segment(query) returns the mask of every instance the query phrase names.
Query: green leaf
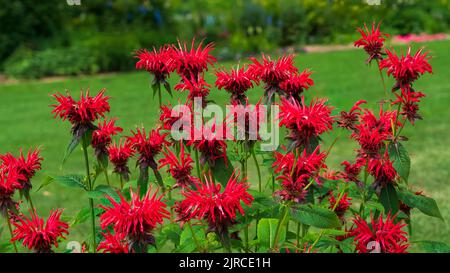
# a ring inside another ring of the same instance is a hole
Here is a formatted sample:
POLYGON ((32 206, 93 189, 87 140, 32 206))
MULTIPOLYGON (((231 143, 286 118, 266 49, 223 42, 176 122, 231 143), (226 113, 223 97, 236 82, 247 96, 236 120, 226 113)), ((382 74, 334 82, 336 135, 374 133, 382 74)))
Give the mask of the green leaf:
POLYGON ((398 212, 399 208, 399 201, 395 187, 390 183, 385 186, 385 187, 381 189, 381 192, 379 198, 380 203, 384 206, 386 214, 387 213, 389 213, 394 214, 398 212))
POLYGON ((419 209, 421 212, 429 216, 435 217, 440 219, 444 221, 440 211, 436 202, 434 199, 421 195, 417 195, 409 191, 405 190, 397 192, 401 201, 410 207, 419 209))
POLYGON ((70 226, 72 226, 72 227, 77 225, 83 223, 89 219, 90 215, 90 208, 88 207, 84 207, 86 208, 81 209, 75 216, 72 220, 70 226))
POLYGON ((319 228, 335 228, 341 226, 341 222, 337 216, 332 210, 314 205, 300 205, 291 211, 291 219, 297 222, 312 226, 319 228))
MULTIPOLYGON (((273 246, 274 240, 276 233, 276 229, 279 221, 278 219, 268 218, 264 218, 259 221, 257 231, 257 237, 261 246, 267 248, 272 248, 273 246)), ((281 244, 285 241, 286 237, 286 229, 284 225, 281 228, 280 235, 278 239, 278 244, 281 244)))
POLYGON ((84 176, 75 174, 70 175, 58 176, 53 178, 55 182, 57 182, 67 187, 76 188, 81 188, 85 190, 87 190, 87 189, 84 183, 84 176))
POLYGON ((120 195, 118 194, 118 190, 113 187, 106 185, 100 185, 96 187, 95 190, 96 191, 103 193, 105 195, 107 195, 114 199, 116 202, 120 202, 120 195))
POLYGON ((366 208, 373 209, 377 210, 384 213, 384 207, 381 203, 373 201, 367 201, 365 204, 366 208))
MULTIPOLYGON (((194 239, 193 234, 190 228, 186 226, 183 230, 180 236, 180 247, 177 251, 179 252, 186 253, 192 252, 196 250, 197 246, 194 239)), ((201 248, 206 242, 206 235, 203 229, 199 226, 192 226, 192 230, 194 231, 195 237, 201 248)))
POLYGON ((407 183, 410 171, 410 169, 411 161, 408 153, 404 146, 399 142, 391 142, 389 145, 388 150, 389 156, 392 162, 394 168, 402 179, 407 183))
POLYGON ((173 224, 168 224, 163 227, 161 232, 161 236, 165 237, 165 239, 170 241, 176 246, 180 244, 180 228, 179 224, 175 223, 171 223, 173 224))
POLYGON ((54 178, 50 176, 46 176, 42 183, 41 184, 36 191, 37 192, 39 191, 50 184, 54 181, 54 178))
POLYGON ((432 241, 416 241, 418 242, 414 242, 419 245, 425 252, 430 253, 450 253, 450 246, 442 242, 432 241))
POLYGON ((81 141, 82 137, 78 136, 73 136, 72 139, 69 144, 65 152, 62 162, 63 165, 67 160, 70 155, 79 144, 81 141))
POLYGON ((148 167, 146 166, 141 166, 140 169, 140 174, 138 178, 137 184, 139 188, 140 196, 144 196, 146 194, 148 187, 149 174, 148 173, 148 167))

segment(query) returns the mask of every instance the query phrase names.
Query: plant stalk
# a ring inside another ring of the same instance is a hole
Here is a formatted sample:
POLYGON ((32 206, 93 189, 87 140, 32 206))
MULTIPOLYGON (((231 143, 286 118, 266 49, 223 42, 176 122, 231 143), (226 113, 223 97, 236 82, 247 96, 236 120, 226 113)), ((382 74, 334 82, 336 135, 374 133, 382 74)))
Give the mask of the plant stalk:
MULTIPOLYGON (((89 191, 93 190, 93 186, 91 180, 89 166, 89 162, 87 150, 87 144, 86 135, 83 135, 83 140, 82 138, 83 144, 83 150, 85 163, 87 179, 88 185, 87 186, 89 191)), ((96 240, 96 235, 95 216, 94 203, 92 198, 89 198, 89 202, 91 218, 91 224, 93 240, 93 252, 96 253, 96 247, 97 249, 96 240)))

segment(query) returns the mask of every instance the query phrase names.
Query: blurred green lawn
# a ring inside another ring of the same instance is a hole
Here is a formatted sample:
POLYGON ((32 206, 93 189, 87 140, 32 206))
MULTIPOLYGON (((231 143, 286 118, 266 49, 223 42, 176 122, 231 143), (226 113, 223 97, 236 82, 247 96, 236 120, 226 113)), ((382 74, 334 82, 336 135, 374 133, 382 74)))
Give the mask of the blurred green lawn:
MULTIPOLYGON (((151 98, 150 77, 143 72, 112 75, 72 78, 63 81, 42 83, 38 81, 7 85, 0 85, 0 122, 2 131, 0 135, 0 154, 10 151, 16 154, 19 148, 28 149, 35 146, 41 146, 44 159, 43 168, 33 181, 36 189, 47 175, 54 175, 76 173, 84 174, 82 154, 78 148, 61 170, 61 160, 70 138, 70 124, 52 118, 50 105, 53 101, 50 95, 57 91, 63 92, 67 88, 75 97, 81 89, 90 88, 93 94, 105 86, 111 99, 111 116, 119 117, 118 124, 124 128, 126 133, 137 125, 143 124, 147 129, 151 128, 157 119, 157 101, 151 98)), ((412 159, 412 167, 409 184, 416 190, 421 190, 436 199, 446 221, 450 221, 450 186, 448 182, 450 167, 450 109, 449 57, 450 45, 449 41, 427 43, 427 47, 431 51, 434 74, 425 76, 417 82, 416 87, 427 95, 421 104, 421 112, 424 118, 413 127, 408 125, 403 132, 410 138, 406 145, 412 159)), ((349 109, 355 101, 362 99, 369 101, 372 108, 378 108, 377 102, 383 99, 384 93, 376 66, 368 67, 365 63, 366 56, 362 50, 352 50, 339 52, 300 54, 296 59, 296 64, 300 69, 311 68, 314 72, 315 86, 306 93, 307 98, 316 97, 328 97, 336 112, 349 109)), ((33 192, 34 203, 41 215, 47 216, 50 209, 57 208, 65 208, 65 214, 71 216, 87 204, 86 195, 77 191, 56 184, 52 184, 38 192, 33 192)), ((450 243, 449 228, 441 221, 423 215, 419 212, 413 212, 413 239, 443 241, 450 243)), ((338 168, 340 161, 354 159, 354 143, 348 139, 348 135, 341 136, 327 162, 331 167, 338 168)), ((220 105, 225 105, 229 96, 225 92, 213 89, 210 98, 220 105)), ((87 229, 87 225, 80 225, 71 230, 68 240, 80 240, 87 229)), ((262 90, 258 88, 247 92, 254 103, 262 94, 262 90)), ((338 130, 324 137, 325 146, 330 145, 338 130)), ((250 180, 255 187, 257 183, 254 167, 250 165, 250 180)), ((214 77, 210 72, 206 80, 213 85, 214 77)), ((176 102, 181 95, 175 93, 172 103, 176 102)), ((3 242, 7 237, 4 231, 1 237, 3 242)), ((172 84, 179 79, 172 77, 172 84)))

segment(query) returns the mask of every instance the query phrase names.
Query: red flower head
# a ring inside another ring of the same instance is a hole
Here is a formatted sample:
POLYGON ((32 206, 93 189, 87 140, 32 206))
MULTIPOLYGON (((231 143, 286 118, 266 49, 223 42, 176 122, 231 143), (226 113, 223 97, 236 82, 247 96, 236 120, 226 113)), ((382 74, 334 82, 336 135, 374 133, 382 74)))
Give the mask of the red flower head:
POLYGON ((359 28, 357 29, 360 33, 362 37, 358 40, 354 42, 354 46, 359 47, 363 47, 365 51, 370 55, 366 62, 369 63, 373 60, 381 60, 383 55, 382 51, 383 45, 384 47, 385 38, 389 37, 389 35, 381 32, 380 29, 380 22, 376 27, 374 22, 370 31, 365 23, 364 26, 365 30, 359 28))
POLYGON ((365 100, 358 100, 354 105, 349 112, 341 111, 339 116, 337 118, 337 123, 339 127, 344 128, 348 130, 354 131, 355 129, 356 122, 358 121, 362 110, 359 106, 362 104, 367 103, 365 100))
MULTIPOLYGON (((387 111, 383 112, 382 108, 380 106, 379 117, 378 119, 372 111, 366 109, 360 117, 360 123, 355 126, 356 130, 352 133, 351 137, 358 141, 361 147, 358 152, 360 158, 364 158, 368 157, 371 158, 376 157, 382 146, 385 141, 393 137, 392 132, 392 124, 396 117, 396 111, 387 111)), ((397 125, 402 125, 399 121, 397 125)))
POLYGON ((194 127, 193 126, 192 131, 193 137, 187 142, 187 146, 192 146, 196 149, 201 152, 200 160, 200 164, 204 165, 204 164, 208 163, 212 167, 214 166, 217 159, 223 158, 226 163, 227 161, 227 155, 226 153, 227 145, 223 138, 226 134, 227 127, 226 123, 219 127, 215 122, 210 128, 205 124, 202 125, 203 129, 194 127), (197 133, 203 137, 200 139, 196 139, 195 136, 197 133))
POLYGON ((384 222, 381 214, 378 220, 375 220, 371 214, 371 226, 365 220, 358 216, 354 221, 354 225, 355 225, 349 233, 350 237, 354 236, 354 240, 356 243, 356 248, 359 253, 366 253, 372 251, 379 251, 382 253, 405 253, 408 247, 406 233, 402 228, 407 225, 399 223, 395 223, 395 218, 388 214, 384 222), (380 249, 377 249, 378 245, 380 249), (377 248, 373 249, 373 247, 377 248))
POLYGON ((92 140, 91 144, 95 151, 97 158, 101 158, 102 156, 106 158, 108 154, 107 148, 111 144, 112 140, 112 136, 124 130, 120 127, 115 126, 115 121, 118 119, 112 119, 108 121, 105 119, 102 124, 100 121, 98 124, 98 129, 92 133, 92 140))
POLYGON ((312 72, 308 70, 304 70, 302 73, 298 74, 292 74, 289 78, 284 81, 280 83, 280 89, 284 91, 286 93, 286 97, 289 98, 289 97, 293 97, 298 101, 300 101, 300 96, 303 92, 304 91, 308 89, 312 86, 314 85, 314 81, 309 77, 312 73, 312 72))
POLYGON ((362 168, 365 164, 365 160, 357 160, 355 164, 351 164, 347 161, 342 162, 341 165, 344 166, 344 172, 340 174, 340 176, 344 181, 349 182, 353 182, 357 184, 357 185, 361 187, 363 186, 361 181, 360 181, 358 177, 360 173, 362 168))
POLYGON ((185 153, 182 141, 180 144, 181 148, 179 158, 174 154, 171 150, 167 149, 167 153, 163 151, 164 157, 159 160, 160 165, 159 167, 160 169, 165 166, 169 166, 167 172, 171 174, 176 181, 175 187, 186 187, 192 184, 196 178, 191 176, 191 172, 193 167, 192 164, 194 162, 189 154, 185 153))
POLYGON ((132 131, 133 136, 127 137, 127 140, 131 146, 139 155, 137 164, 142 168, 150 167, 154 170, 156 170, 157 166, 155 158, 161 151, 164 145, 169 144, 166 140, 167 133, 160 134, 160 129, 154 129, 147 135, 144 128, 137 128, 136 132, 132 131))
POLYGON ((249 58, 254 63, 249 66, 249 72, 254 79, 262 80, 265 84, 265 95, 267 102, 273 101, 273 95, 280 90, 279 84, 288 79, 293 74, 298 73, 298 70, 293 64, 294 55, 284 56, 274 61, 269 57, 262 55, 262 64, 255 58, 249 58))
POLYGON ((335 212, 342 220, 345 213, 349 208, 351 206, 351 202, 352 198, 348 197, 348 195, 347 193, 343 194, 337 205, 336 204, 337 200, 335 200, 339 197, 339 193, 336 197, 332 194, 330 195, 329 200, 330 205, 329 207, 330 209, 334 209, 335 212))
POLYGON ((89 96, 89 91, 88 89, 84 95, 81 91, 80 101, 76 101, 68 94, 65 96, 59 93, 53 94, 53 97, 57 100, 58 104, 50 105, 55 108, 52 111, 55 117, 59 117, 63 120, 69 120, 72 125, 72 133, 73 135, 81 138, 87 131, 95 129, 93 122, 97 120, 100 117, 104 117, 105 113, 110 111, 110 107, 108 101, 110 97, 104 96, 105 89, 103 89, 94 97, 89 96))
POLYGON ((111 204, 110 206, 99 205, 106 211, 100 216, 101 228, 105 229, 112 225, 115 232, 125 234, 132 244, 144 244, 146 245, 155 243, 151 232, 158 224, 162 224, 164 218, 168 218, 169 213, 166 209, 166 204, 161 201, 163 196, 157 196, 158 191, 155 191, 155 193, 151 194, 152 189, 150 188, 147 192, 144 197, 140 198, 138 194, 134 193, 130 188, 131 200, 129 203, 119 192, 120 201, 118 202, 108 195, 107 197, 111 204))
POLYGON ((397 177, 397 173, 394 168, 391 160, 390 160, 387 150, 381 158, 376 158, 369 160, 368 169, 369 173, 375 178, 375 185, 377 189, 385 187, 389 183, 393 183, 396 177, 397 177))
POLYGON ((161 106, 161 113, 159 119, 161 123, 161 129, 168 131, 169 131, 173 128, 172 127, 176 121, 180 120, 181 117, 172 115, 172 107, 169 103, 168 105, 165 105, 161 106))
POLYGON ((333 118, 331 114, 332 107, 326 105, 327 100, 321 99, 313 100, 308 107, 304 101, 304 97, 301 97, 301 103, 298 102, 292 99, 286 99, 282 98, 282 103, 280 106, 280 126, 284 126, 290 130, 290 134, 289 137, 295 147, 307 146, 316 138, 323 133, 329 130, 332 130, 333 118))
POLYGON ((231 110, 227 116, 226 120, 226 124, 230 126, 234 126, 237 130, 237 140, 247 140, 252 141, 261 140, 261 136, 259 133, 262 123, 266 121, 266 113, 267 109, 265 105, 261 105, 260 101, 253 105, 249 103, 247 98, 242 102, 233 101, 231 110))
POLYGON ((102 249, 104 253, 129 253, 130 251, 130 246, 125 234, 121 233, 116 233, 113 235, 109 232, 105 232, 107 233, 102 233, 104 240, 100 242, 97 248, 97 251, 102 251, 102 249))
POLYGON ((290 200, 298 203, 303 201, 307 191, 305 188, 309 183, 310 180, 316 181, 316 183, 321 184, 319 177, 319 171, 322 169, 327 167, 324 163, 326 157, 326 153, 320 153, 320 147, 318 146, 312 153, 308 154, 306 148, 298 157, 296 161, 294 158, 294 153, 290 152, 284 155, 278 152, 274 152, 275 160, 272 166, 275 170, 275 173, 282 173, 277 178, 281 183, 282 190, 275 193, 276 195, 280 196, 282 200, 290 200))
POLYGON ((202 106, 206 108, 206 97, 209 95, 210 91, 210 86, 204 79, 201 75, 195 77, 193 74, 189 80, 186 76, 182 76, 183 81, 182 81, 173 87, 178 91, 183 92, 186 90, 190 91, 189 92, 188 99, 193 100, 196 98, 201 98, 202 100, 202 106))
POLYGON ((412 82, 418 79, 422 75, 427 72, 432 74, 432 68, 428 61, 431 57, 427 56, 429 52, 422 53, 423 49, 418 50, 412 57, 411 52, 411 47, 409 47, 406 55, 398 56, 394 51, 386 50, 388 57, 384 59, 380 62, 380 69, 387 69, 388 76, 392 75, 396 80, 396 84, 393 89, 395 92, 398 88, 410 90, 412 82))
POLYGON ((60 220, 62 210, 55 210, 50 212, 50 215, 46 222, 37 216, 36 212, 31 212, 31 217, 29 218, 23 215, 15 216, 15 222, 11 223, 17 228, 13 232, 14 238, 13 236, 12 241, 17 241, 21 240, 23 245, 29 249, 31 249, 38 253, 47 253, 52 252, 52 246, 58 246, 58 238, 65 238, 63 234, 68 234, 68 224, 60 220))
POLYGON ((239 174, 233 173, 222 192, 221 191, 221 184, 215 184, 211 177, 209 180, 205 176, 205 182, 197 181, 195 190, 188 188, 181 193, 185 197, 180 206, 183 210, 183 214, 188 216, 189 219, 194 218, 207 220, 211 229, 221 234, 227 231, 228 226, 235 223, 237 213, 244 215, 244 211, 241 205, 241 201, 248 206, 250 206, 254 198, 247 192, 249 185, 244 181, 238 181, 239 174))
POLYGON ((196 40, 192 40, 191 47, 189 50, 186 43, 178 42, 178 47, 174 47, 172 53, 172 57, 174 61, 174 65, 176 69, 178 74, 185 77, 189 79, 193 76, 194 78, 199 76, 203 72, 208 70, 208 65, 213 65, 214 62, 216 62, 216 58, 210 55, 210 51, 214 49, 213 43, 209 43, 204 47, 202 47, 202 41, 196 48, 194 44, 196 40))
POLYGON ((10 166, 4 167, 2 166, 0 170, 0 214, 7 217, 8 209, 14 209, 16 204, 17 203, 13 201, 12 197, 17 189, 21 189, 23 185, 19 182, 24 180, 25 176, 19 173, 15 166, 10 166))
POLYGON ((19 180, 21 185, 19 189, 28 192, 32 187, 30 179, 35 175, 36 171, 41 169, 41 162, 43 159, 40 155, 40 149, 36 149, 32 150, 29 150, 25 159, 22 150, 20 150, 20 154, 18 158, 14 157, 10 152, 4 155, 0 155, 0 159, 2 162, 0 168, 4 168, 8 169, 15 168, 17 172, 23 179, 19 180))
POLYGON ((131 144, 128 142, 123 143, 119 141, 119 144, 114 143, 108 147, 109 160, 114 166, 114 172, 120 175, 128 182, 130 171, 127 165, 129 158, 134 155, 134 150, 131 148, 131 144))
POLYGON ((138 50, 135 57, 139 60, 136 63, 136 69, 144 69, 150 73, 154 75, 154 83, 165 83, 167 77, 175 70, 174 61, 172 58, 173 50, 171 47, 166 45, 167 46, 160 47, 157 51, 155 47, 151 52, 145 49, 138 50))
POLYGON ((216 71, 216 75, 217 79, 215 83, 219 90, 224 89, 231 94, 231 102, 243 103, 246 99, 245 92, 249 89, 253 87, 253 83, 254 81, 258 82, 253 76, 248 69, 243 67, 235 69, 231 69, 229 73, 226 70, 216 71))
POLYGON ((263 55, 262 56, 262 64, 255 58, 249 58, 254 63, 249 66, 249 73, 256 79, 260 79, 266 84, 272 87, 278 87, 280 83, 288 79, 293 74, 298 72, 298 70, 293 63, 294 55, 283 56, 277 60, 271 60, 270 56, 263 55))

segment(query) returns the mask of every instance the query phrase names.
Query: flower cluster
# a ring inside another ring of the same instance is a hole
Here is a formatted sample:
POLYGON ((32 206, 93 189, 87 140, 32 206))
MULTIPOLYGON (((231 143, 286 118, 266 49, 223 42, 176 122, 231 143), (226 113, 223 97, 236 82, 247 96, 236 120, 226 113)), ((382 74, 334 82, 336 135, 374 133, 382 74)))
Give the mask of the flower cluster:
POLYGON ((363 47, 369 56, 366 62, 369 63, 374 60, 378 61, 382 59, 384 55, 382 51, 384 45, 385 39, 390 36, 380 31, 380 23, 376 27, 374 22, 371 27, 370 31, 365 23, 364 29, 358 27, 358 31, 362 37, 353 43, 357 47, 363 47))
POLYGON ((217 79, 215 83, 219 90, 224 89, 231 94, 231 103, 237 103, 244 104, 246 98, 245 92, 249 89, 254 87, 254 83, 257 84, 259 83, 258 78, 255 78, 253 72, 244 66, 236 69, 231 69, 229 73, 225 70, 217 71, 216 74, 217 79))

